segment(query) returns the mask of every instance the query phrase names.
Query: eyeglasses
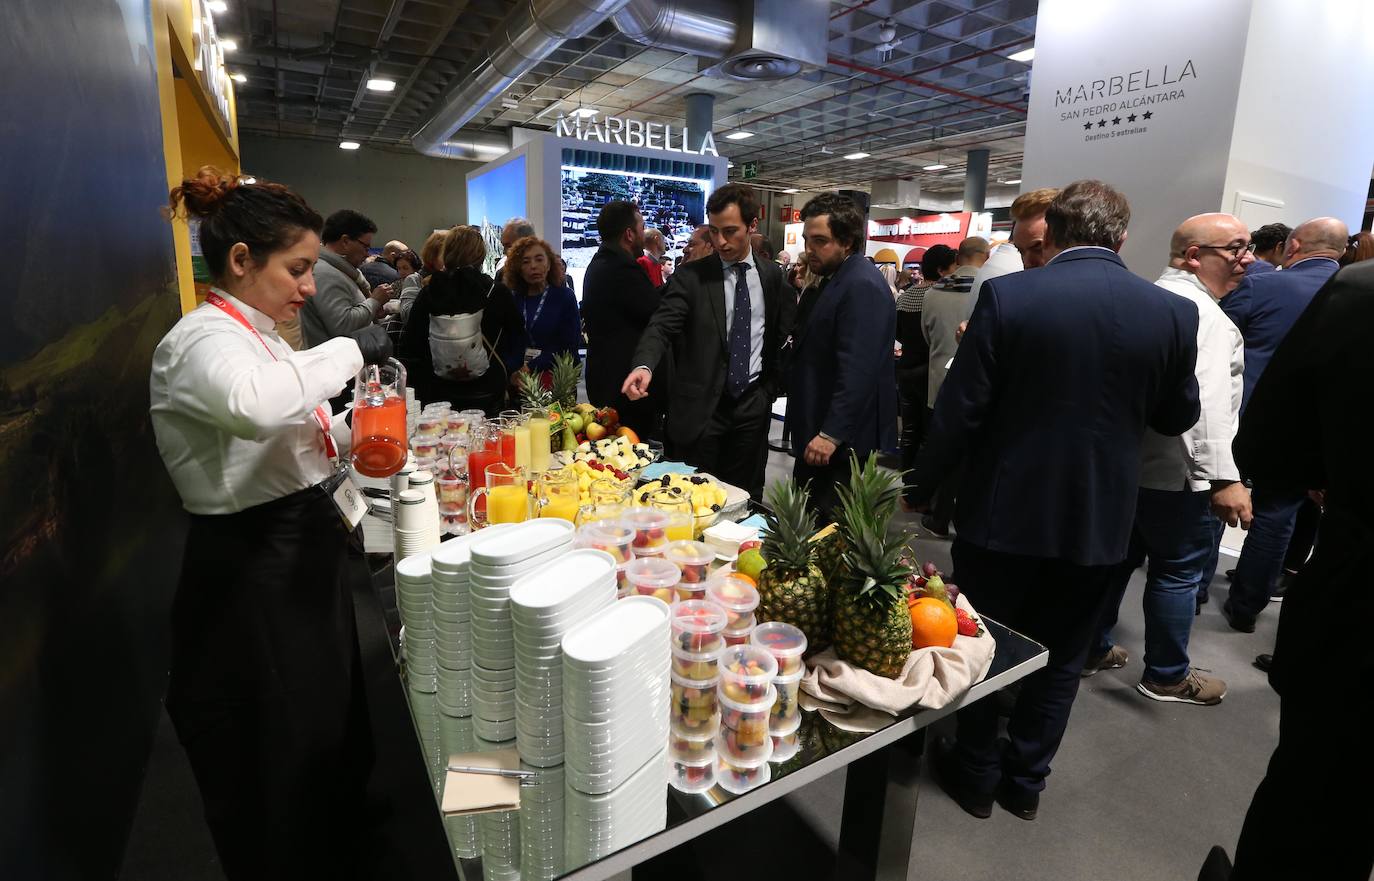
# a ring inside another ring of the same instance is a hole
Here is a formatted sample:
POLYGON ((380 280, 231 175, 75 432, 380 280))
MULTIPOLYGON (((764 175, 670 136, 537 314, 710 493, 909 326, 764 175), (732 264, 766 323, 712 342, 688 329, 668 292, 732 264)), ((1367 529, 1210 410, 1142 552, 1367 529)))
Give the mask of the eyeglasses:
POLYGON ((1231 243, 1233 244, 1221 245, 1196 244, 1196 247, 1210 249, 1229 254, 1232 260, 1240 260, 1245 253, 1253 253, 1256 246, 1252 243, 1231 243))

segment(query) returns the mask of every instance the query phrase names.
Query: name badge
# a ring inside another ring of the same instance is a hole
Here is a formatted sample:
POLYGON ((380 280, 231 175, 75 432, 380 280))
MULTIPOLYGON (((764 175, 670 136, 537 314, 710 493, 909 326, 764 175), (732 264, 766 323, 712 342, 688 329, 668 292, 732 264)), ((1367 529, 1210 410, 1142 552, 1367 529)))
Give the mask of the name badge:
POLYGON ((345 475, 331 495, 336 508, 350 531, 357 528, 363 518, 369 511, 368 504, 363 494, 350 475, 345 475))
POLYGON ((527 364, 538 358, 542 354, 542 350, 537 348, 526 348, 524 355, 524 360, 527 364))

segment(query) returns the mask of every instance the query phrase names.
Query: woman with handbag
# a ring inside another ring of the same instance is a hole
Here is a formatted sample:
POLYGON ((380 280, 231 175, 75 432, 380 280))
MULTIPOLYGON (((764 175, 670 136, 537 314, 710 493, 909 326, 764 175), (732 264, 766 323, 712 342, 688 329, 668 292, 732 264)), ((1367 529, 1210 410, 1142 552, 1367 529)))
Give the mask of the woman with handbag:
POLYGON ((481 271, 486 247, 479 229, 471 226, 456 226, 447 233, 442 257, 444 269, 430 275, 416 297, 401 336, 399 356, 407 368, 411 385, 422 402, 445 400, 455 409, 482 409, 490 418, 504 409, 506 389, 513 373, 521 367, 523 356, 524 321, 509 290, 481 271))

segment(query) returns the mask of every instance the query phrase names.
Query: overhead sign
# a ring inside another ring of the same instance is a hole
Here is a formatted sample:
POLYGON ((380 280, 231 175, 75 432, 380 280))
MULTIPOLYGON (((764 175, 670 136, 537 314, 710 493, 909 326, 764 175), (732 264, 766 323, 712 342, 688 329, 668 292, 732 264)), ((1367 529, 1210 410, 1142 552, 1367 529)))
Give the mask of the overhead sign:
POLYGON ((218 38, 208 0, 197 0, 193 5, 194 16, 193 25, 193 66, 202 87, 217 111, 227 131, 232 134, 232 120, 230 112, 230 92, 232 85, 225 67, 223 51, 218 38))
POLYGON ((741 177, 746 180, 758 178, 758 161, 749 161, 741 164, 741 177))
POLYGON ((667 123, 612 116, 601 116, 598 110, 591 115, 558 115, 554 132, 556 137, 572 137, 580 140, 634 147, 656 149, 693 155, 719 156, 712 133, 707 131, 699 145, 689 144, 687 128, 667 123))

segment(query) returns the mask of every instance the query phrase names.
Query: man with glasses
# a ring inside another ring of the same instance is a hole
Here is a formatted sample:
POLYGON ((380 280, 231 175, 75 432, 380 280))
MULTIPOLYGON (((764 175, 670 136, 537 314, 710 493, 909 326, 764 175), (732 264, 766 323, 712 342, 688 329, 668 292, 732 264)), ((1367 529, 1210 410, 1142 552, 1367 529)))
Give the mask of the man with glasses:
MULTIPOLYGON (((1278 347, 1315 295, 1339 268, 1338 258, 1344 253, 1348 236, 1347 224, 1335 218, 1323 217, 1307 221, 1292 231, 1285 244, 1282 272, 1247 275, 1236 289, 1221 300, 1221 306, 1245 338, 1244 396, 1241 407, 1242 415, 1258 380, 1278 347)), ((1274 595, 1296 516, 1309 487, 1292 487, 1257 481, 1253 487, 1254 520, 1240 557, 1228 599, 1222 611, 1232 629, 1253 633, 1257 617, 1274 595)))
POLYGON ((359 270, 367 258, 377 226, 371 219, 353 210, 343 209, 332 213, 325 221, 321 236, 322 247, 314 267, 315 295, 307 299, 299 314, 300 326, 305 347, 310 348, 367 327, 383 315, 383 305, 393 297, 391 287, 383 284, 373 289, 359 270))
POLYGON ((1202 411, 1194 426, 1179 436, 1166 436, 1147 428, 1141 447, 1141 467, 1135 517, 1126 561, 1113 568, 1110 583, 1112 598, 1103 613, 1097 644, 1081 674, 1086 677, 1101 670, 1123 667, 1128 659, 1125 649, 1112 643, 1111 633, 1130 576, 1146 556, 1149 561, 1143 601, 1145 616, 1144 669, 1136 690, 1156 701, 1204 705, 1219 704, 1227 691, 1224 681, 1191 669, 1188 648, 1197 592, 1215 569, 1216 547, 1225 524, 1249 527, 1252 506, 1230 450, 1237 428, 1243 387, 1244 340, 1216 302, 1239 286, 1252 259, 1247 229, 1238 218, 1228 214, 1211 213, 1188 218, 1172 235, 1169 266, 1155 284, 1195 305, 1199 316, 1195 372, 1202 411))

